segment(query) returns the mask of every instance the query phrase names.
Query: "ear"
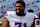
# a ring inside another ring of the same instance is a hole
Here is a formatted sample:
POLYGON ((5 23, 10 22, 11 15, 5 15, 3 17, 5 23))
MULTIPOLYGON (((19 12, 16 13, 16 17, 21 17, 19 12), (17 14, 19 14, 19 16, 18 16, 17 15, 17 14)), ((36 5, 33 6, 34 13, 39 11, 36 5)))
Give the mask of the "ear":
POLYGON ((24 8, 25 10, 25 7, 24 8))

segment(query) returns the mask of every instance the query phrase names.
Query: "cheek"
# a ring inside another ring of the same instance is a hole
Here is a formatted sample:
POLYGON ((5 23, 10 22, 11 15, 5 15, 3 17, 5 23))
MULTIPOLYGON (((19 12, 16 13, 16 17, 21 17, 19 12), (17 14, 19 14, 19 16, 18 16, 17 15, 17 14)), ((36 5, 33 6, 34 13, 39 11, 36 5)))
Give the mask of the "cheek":
POLYGON ((23 7, 20 7, 20 9, 23 9, 23 7))
POLYGON ((21 9, 26 9, 23 7, 21 7, 21 9))

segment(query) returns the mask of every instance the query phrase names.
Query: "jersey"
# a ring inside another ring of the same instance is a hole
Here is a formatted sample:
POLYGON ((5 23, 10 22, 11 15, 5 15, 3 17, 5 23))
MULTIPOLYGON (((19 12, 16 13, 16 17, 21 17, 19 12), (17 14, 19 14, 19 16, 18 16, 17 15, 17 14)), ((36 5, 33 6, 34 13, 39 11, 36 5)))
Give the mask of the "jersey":
POLYGON ((9 26, 12 27, 18 27, 18 26, 22 27, 26 26, 27 27, 31 27, 32 24, 34 20, 34 16, 26 12, 26 15, 24 16, 17 16, 15 11, 7 11, 6 15, 5 16, 8 20, 9 22, 9 26))
MULTIPOLYGON (((31 15, 34 15, 34 18, 40 18, 35 14, 30 12, 31 15)), ((29 13, 29 12, 28 11, 28 13, 29 13)))

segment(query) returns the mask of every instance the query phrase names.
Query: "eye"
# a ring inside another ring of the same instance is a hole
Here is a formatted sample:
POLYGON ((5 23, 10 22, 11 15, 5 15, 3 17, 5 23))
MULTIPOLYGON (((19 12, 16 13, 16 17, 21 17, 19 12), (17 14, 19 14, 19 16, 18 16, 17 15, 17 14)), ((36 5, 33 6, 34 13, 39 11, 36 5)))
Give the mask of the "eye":
POLYGON ((17 9, 20 10, 22 9, 17 9))
POLYGON ((21 7, 23 6, 18 6, 21 7))

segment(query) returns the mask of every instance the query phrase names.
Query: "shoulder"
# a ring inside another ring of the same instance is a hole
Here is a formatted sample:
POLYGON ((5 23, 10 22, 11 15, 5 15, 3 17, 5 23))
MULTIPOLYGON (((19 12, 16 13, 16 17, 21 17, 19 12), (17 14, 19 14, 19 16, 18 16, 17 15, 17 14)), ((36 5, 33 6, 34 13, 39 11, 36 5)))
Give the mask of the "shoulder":
POLYGON ((14 11, 7 11, 6 14, 9 15, 15 15, 16 12, 14 11))
POLYGON ((26 12, 27 16, 31 18, 34 18, 34 15, 31 13, 26 12))
POLYGON ((16 12, 14 11, 7 11, 8 14, 12 14, 16 12))
POLYGON ((31 13, 34 17, 35 18, 39 18, 36 14, 32 13, 31 13))
POLYGON ((10 19, 14 18, 16 12, 14 11, 7 11, 5 16, 6 18, 6 20, 7 18, 9 22, 10 20, 10 19))
POLYGON ((16 12, 14 11, 7 11, 5 15, 6 19, 7 18, 14 16, 16 12))
POLYGON ((25 13, 30 16, 31 14, 31 16, 35 14, 27 12, 25 13))

